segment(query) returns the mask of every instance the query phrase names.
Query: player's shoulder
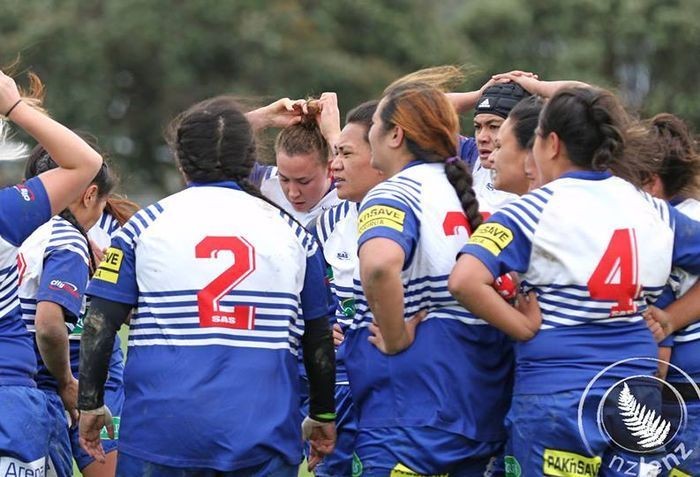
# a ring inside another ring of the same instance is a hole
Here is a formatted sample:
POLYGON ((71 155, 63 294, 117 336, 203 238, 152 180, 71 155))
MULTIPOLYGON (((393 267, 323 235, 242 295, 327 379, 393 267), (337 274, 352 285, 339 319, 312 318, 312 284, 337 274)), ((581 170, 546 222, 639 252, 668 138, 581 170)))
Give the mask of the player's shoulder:
POLYGON ((338 225, 348 218, 357 216, 356 215, 358 204, 347 200, 344 200, 326 210, 319 216, 315 222, 315 231, 316 235, 322 243, 325 243, 328 239, 335 231, 338 225))

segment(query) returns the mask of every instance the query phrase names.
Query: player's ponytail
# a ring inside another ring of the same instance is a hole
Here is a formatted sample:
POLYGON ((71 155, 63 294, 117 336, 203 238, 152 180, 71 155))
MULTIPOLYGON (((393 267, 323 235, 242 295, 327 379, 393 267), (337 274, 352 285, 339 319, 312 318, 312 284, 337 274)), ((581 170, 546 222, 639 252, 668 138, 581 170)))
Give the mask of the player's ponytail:
POLYGON ((407 149, 416 159, 431 163, 443 163, 448 180, 455 190, 472 232, 483 220, 478 212, 479 207, 473 187, 473 179, 465 164, 457 156, 459 129, 459 122, 457 114, 443 92, 430 84, 422 83, 402 82, 387 89, 381 104, 380 116, 387 130, 395 125, 403 128, 407 149))
POLYGON ((628 114, 618 99, 611 92, 591 87, 576 87, 559 91, 549 101, 540 114, 539 127, 539 135, 544 137, 554 132, 564 144, 570 161, 575 165, 585 170, 602 171, 608 170, 638 186, 642 185, 652 153, 647 135, 628 114))
POLYGON ((105 207, 105 211, 111 215, 118 222, 120 226, 123 226, 134 214, 140 210, 140 206, 134 202, 129 200, 126 198, 116 194, 110 194, 105 207))

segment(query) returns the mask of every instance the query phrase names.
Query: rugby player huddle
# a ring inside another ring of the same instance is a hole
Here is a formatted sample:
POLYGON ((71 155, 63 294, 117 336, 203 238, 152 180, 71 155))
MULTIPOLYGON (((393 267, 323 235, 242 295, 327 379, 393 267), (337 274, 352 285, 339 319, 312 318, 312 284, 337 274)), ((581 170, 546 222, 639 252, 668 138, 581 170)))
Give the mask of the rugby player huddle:
POLYGON ((348 112, 342 129, 336 94, 328 92, 313 100, 282 99, 248 113, 228 95, 200 101, 173 119, 166 137, 187 187, 143 209, 113 193, 118 179, 91 144, 39 111, 42 84, 33 76, 31 91, 22 94, 10 77, 0 73, 0 114, 38 140, 26 166, 25 182, 0 190, 0 474, 72 476, 73 460, 87 476, 296 476, 304 451, 309 469, 322 476, 517 476, 700 475, 700 324, 700 305, 695 284, 700 268, 700 209, 697 199, 700 161, 694 139, 681 119, 666 113, 641 121, 633 118, 612 93, 576 81, 541 81, 535 74, 518 71, 495 75, 478 91, 455 93, 446 90, 461 74, 458 68, 440 67, 414 73, 389 84, 378 100, 367 101, 348 112), (256 159, 256 132, 278 127, 275 166, 262 165, 256 159), (475 137, 460 136, 459 113, 473 114, 475 137), (128 360, 122 355, 117 330, 129 325, 128 360), (682 405, 681 419, 665 412, 676 403, 682 405))

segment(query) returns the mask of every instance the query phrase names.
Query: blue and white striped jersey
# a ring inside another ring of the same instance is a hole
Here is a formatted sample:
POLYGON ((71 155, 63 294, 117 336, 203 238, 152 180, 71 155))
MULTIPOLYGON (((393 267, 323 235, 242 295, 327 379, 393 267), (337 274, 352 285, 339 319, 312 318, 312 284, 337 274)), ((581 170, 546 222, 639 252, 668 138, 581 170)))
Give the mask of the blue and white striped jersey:
MULTIPOLYGON (((484 263, 495 277, 512 270, 520 273, 522 287, 536 291, 543 318, 539 333, 533 339, 516 345, 516 394, 539 394, 583 389, 596 374, 607 366, 627 358, 656 357, 657 347, 641 316, 647 305, 660 295, 668 278, 672 263, 700 271, 700 225, 678 213, 664 202, 654 199, 623 180, 602 172, 579 171, 571 172, 504 207, 479 228, 462 251, 475 256, 484 263)), ((605 375, 609 380, 642 373, 653 374, 656 364, 648 360, 648 367, 637 360, 626 365, 617 366, 605 375)))
POLYGON ((87 233, 89 239, 93 241, 96 246, 101 250, 106 249, 110 245, 112 237, 119 231, 120 227, 119 222, 111 214, 106 211, 104 211, 98 221, 87 233))
MULTIPOLYGON (((327 276, 332 293, 336 301, 335 319, 345 334, 355 315, 355 307, 353 287, 353 276, 358 265, 357 248, 357 223, 359 203, 344 201, 336 206, 326 211, 318 218, 312 231, 319 241, 327 267, 327 276)), ((344 347, 342 343, 336 353, 336 384, 347 385, 348 381, 347 373, 344 364, 344 347)))
POLYGON ((136 213, 113 240, 90 285, 90 295, 135 306, 129 333, 129 353, 125 371, 125 399, 119 448, 137 457, 164 465, 209 468, 231 471, 260 463, 275 455, 284 455, 289 462, 298 462, 301 450, 297 358, 305 321, 329 316, 322 255, 313 237, 278 209, 244 192, 233 182, 194 185, 136 213))
POLYGON ((22 184, 0 190, 0 385, 35 386, 34 377, 37 365, 31 336, 22 320, 18 292, 19 276, 25 265, 18 259, 18 248, 37 228, 50 219, 51 211, 49 199, 39 177, 33 178, 22 184))
MULTIPOLYGON (((694 382, 700 382, 700 320, 676 332, 673 337, 673 350, 671 356, 671 364, 677 366, 693 378, 694 382)), ((671 273, 670 281, 675 297, 679 297, 686 293, 698 280, 698 275, 690 273, 678 267, 674 267, 671 273)), ((694 220, 700 220, 700 201, 693 199, 687 199, 675 205, 676 209, 694 220)), ((673 367, 669 367, 667 379, 672 382, 687 382, 686 378, 676 371, 673 367)))
POLYGON ((384 355, 368 342, 368 327, 373 318, 362 287, 358 267, 353 281, 356 313, 346 337, 346 361, 353 398, 358 406, 359 427, 416 426, 432 426, 482 441, 498 441, 506 436, 501 424, 508 406, 512 353, 508 338, 460 306, 447 290, 447 280, 458 252, 468 237, 468 225, 458 197, 444 174, 444 164, 429 164, 416 161, 372 189, 361 203, 358 220, 358 249, 374 238, 390 239, 403 248, 405 260, 401 277, 404 287, 404 318, 409 319, 420 310, 428 310, 427 318, 418 327, 414 343, 406 350, 396 355, 384 355))
MULTIPOLYGON (((70 222, 56 215, 48 222, 35 231, 22 245, 20 249, 21 258, 26 265, 21 276, 19 293, 23 319, 31 334, 35 333, 35 317, 38 302, 46 301, 55 303, 62 307, 65 313, 65 322, 71 345, 71 367, 74 375, 77 375, 79 358, 79 344, 82 321, 86 308, 85 292, 89 277, 89 265, 87 240, 70 222)), ((43 363, 41 356, 35 343, 35 348, 38 364, 37 383, 40 389, 57 391, 57 383, 43 363)))

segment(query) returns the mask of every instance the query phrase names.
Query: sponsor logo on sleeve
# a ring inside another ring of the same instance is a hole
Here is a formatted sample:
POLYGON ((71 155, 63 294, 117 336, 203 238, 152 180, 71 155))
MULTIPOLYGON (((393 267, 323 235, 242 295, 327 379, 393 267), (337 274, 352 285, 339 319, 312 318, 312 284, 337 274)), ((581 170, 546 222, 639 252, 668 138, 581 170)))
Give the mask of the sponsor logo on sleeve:
POLYGON ((111 283, 116 284, 119 278, 119 274, 123 259, 123 251, 113 247, 109 247, 106 252, 103 259, 94 275, 94 279, 102 280, 111 283))
POLYGON ((470 238, 468 243, 478 245, 484 248, 497 257, 513 240, 513 233, 509 228, 497 223, 484 223, 478 227, 474 234, 470 238))
POLYGON ((14 185, 14 189, 18 191, 24 200, 28 202, 33 201, 35 198, 34 194, 26 185, 22 184, 14 185))
POLYGON ((377 205, 369 207, 361 213, 358 219, 358 232, 361 236, 365 232, 376 227, 387 227, 402 233, 404 229, 405 212, 396 208, 388 206, 377 205))
POLYGON ((80 298, 80 294, 78 288, 73 284, 69 282, 63 281, 57 279, 53 279, 49 284, 49 289, 56 291, 62 291, 66 292, 75 298, 80 298))
POLYGON ((44 477, 47 475, 46 470, 46 458, 42 457, 32 462, 24 462, 14 458, 8 457, 0 457, 0 475, 4 477, 16 476, 31 477, 44 477))
POLYGON ((545 449, 543 459, 543 475, 557 477, 597 477, 601 464, 601 458, 597 456, 593 457, 586 457, 575 453, 558 450, 549 449, 545 449))

